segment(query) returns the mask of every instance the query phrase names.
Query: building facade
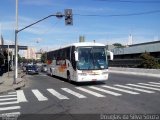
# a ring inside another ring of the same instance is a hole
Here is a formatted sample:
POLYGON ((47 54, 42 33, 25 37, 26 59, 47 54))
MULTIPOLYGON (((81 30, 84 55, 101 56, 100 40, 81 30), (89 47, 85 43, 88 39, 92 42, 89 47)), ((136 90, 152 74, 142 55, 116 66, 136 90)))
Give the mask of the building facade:
POLYGON ((145 43, 135 44, 120 48, 116 48, 109 46, 107 46, 108 50, 112 51, 114 54, 114 60, 112 61, 110 61, 110 66, 115 66, 119 67, 117 66, 128 67, 134 67, 138 65, 141 61, 140 56, 141 54, 146 52, 151 53, 149 54, 158 60, 160 60, 160 39, 159 41, 147 42, 145 43))
POLYGON ((23 57, 25 57, 27 59, 35 59, 36 61, 36 49, 31 47, 28 47, 28 49, 24 51, 24 53, 23 57))

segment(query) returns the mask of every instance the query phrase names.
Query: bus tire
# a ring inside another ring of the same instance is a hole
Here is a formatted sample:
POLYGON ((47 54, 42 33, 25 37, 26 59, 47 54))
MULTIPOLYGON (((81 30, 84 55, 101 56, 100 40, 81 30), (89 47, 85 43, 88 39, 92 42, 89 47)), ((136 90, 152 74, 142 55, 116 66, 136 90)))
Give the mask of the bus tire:
POLYGON ((71 82, 71 78, 70 73, 71 72, 67 71, 67 78, 68 82, 71 82))
POLYGON ((50 76, 53 76, 51 67, 50 70, 50 76))

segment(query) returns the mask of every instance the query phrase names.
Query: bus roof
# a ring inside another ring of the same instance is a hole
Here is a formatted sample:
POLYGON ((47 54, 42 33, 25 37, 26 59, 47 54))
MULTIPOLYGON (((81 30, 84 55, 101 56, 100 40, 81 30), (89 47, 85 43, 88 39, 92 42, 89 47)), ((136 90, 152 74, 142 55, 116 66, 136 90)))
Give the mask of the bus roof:
POLYGON ((87 46, 106 46, 104 44, 91 42, 80 42, 78 43, 73 43, 69 45, 63 46, 59 48, 54 49, 50 51, 49 52, 57 50, 64 48, 66 48, 72 46, 78 47, 87 46))
POLYGON ((72 45, 77 47, 82 46, 106 46, 104 44, 91 42, 81 42, 77 43, 73 43, 72 45))

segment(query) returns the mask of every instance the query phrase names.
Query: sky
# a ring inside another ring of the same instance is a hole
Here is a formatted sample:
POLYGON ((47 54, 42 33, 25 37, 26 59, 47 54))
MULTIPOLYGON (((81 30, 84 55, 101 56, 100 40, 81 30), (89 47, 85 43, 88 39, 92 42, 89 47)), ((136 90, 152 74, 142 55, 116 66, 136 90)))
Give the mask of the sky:
MULTIPOLYGON (((160 40, 160 0, 19 0, 18 5, 18 28, 21 29, 40 19, 52 14, 55 14, 60 11, 63 15, 65 9, 72 9, 73 13, 73 26, 66 26, 64 18, 60 19, 53 17, 47 19, 41 22, 18 33, 18 45, 24 45, 34 47, 38 50, 42 49, 46 51, 65 45, 77 42, 79 41, 79 36, 85 36, 85 41, 90 42, 94 40, 97 42, 107 44, 120 43, 126 45, 128 42, 129 35, 131 34, 133 38, 133 44, 153 41, 160 40)), ((0 30, 6 44, 14 44, 15 33, 14 35, 16 21, 15 18, 15 10, 16 0, 0 0, 0 30)))

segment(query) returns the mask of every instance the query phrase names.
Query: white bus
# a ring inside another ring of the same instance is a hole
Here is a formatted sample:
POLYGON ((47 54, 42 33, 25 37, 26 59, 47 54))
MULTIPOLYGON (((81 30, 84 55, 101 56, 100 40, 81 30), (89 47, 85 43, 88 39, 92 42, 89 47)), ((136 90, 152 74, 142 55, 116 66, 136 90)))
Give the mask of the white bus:
POLYGON ((108 66, 107 53, 110 53, 110 58, 113 59, 113 55, 112 52, 107 51, 105 46, 104 44, 88 42, 82 42, 78 43, 75 43, 71 45, 58 49, 48 52, 47 53, 47 70, 48 74, 64 78, 68 80, 69 81, 81 82, 98 81, 106 81, 108 78, 108 66))

